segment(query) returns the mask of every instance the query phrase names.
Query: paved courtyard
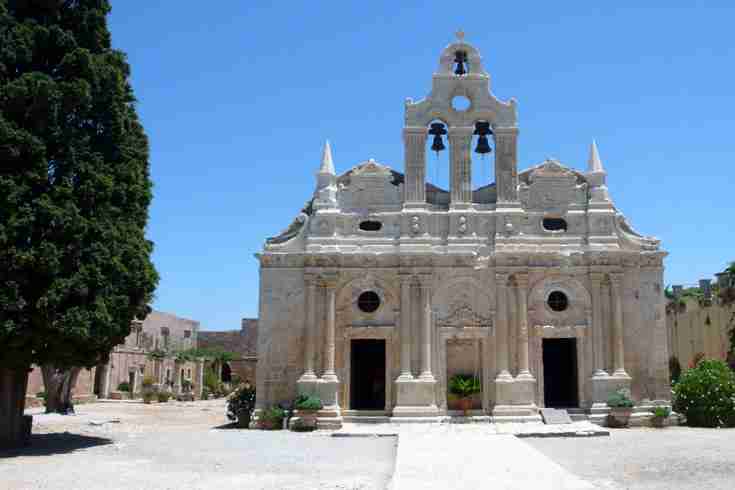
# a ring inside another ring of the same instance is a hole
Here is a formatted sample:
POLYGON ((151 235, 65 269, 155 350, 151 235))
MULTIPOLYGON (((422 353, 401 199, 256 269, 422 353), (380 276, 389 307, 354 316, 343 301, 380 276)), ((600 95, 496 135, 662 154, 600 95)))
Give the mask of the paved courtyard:
POLYGON ((215 428, 227 423, 223 400, 199 402, 144 405, 140 403, 100 403, 77 406, 77 416, 35 415, 33 447, 18 453, 0 453, 0 490, 38 489, 106 489, 224 489, 384 489, 393 473, 396 438, 334 438, 323 432, 308 433, 252 431, 215 428))
MULTIPOLYGON (((225 427, 224 400, 144 405, 140 403, 110 402, 77 406, 77 416, 46 415, 35 409, 33 447, 21 451, 0 453, 0 489, 198 489, 223 488, 272 489, 384 489, 392 485, 392 489, 586 489, 731 489, 735 480, 735 430, 712 430, 684 428, 611 430, 611 436, 563 438, 515 438, 512 433, 531 429, 509 425, 471 424, 348 426, 341 432, 360 437, 333 437, 331 432, 299 433, 234 430, 225 427), (392 437, 363 437, 370 433, 398 434, 392 437)), ((581 422, 574 427, 582 435, 588 428, 581 422)))

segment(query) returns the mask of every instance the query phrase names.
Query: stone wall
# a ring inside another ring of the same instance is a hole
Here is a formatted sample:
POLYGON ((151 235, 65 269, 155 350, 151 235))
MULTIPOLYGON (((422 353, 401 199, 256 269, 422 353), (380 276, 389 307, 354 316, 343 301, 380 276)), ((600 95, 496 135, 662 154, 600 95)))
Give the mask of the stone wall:
POLYGON ((248 318, 243 318, 241 322, 241 329, 229 331, 203 331, 198 334, 198 347, 203 349, 210 348, 216 348, 231 352, 236 354, 236 358, 229 363, 232 373, 240 377, 243 381, 247 380, 254 385, 256 378, 258 327, 258 319, 248 318))
POLYGON ((735 327, 735 306, 722 306, 718 305, 702 306, 695 300, 686 300, 685 311, 675 312, 671 308, 666 317, 667 341, 671 354, 677 357, 681 365, 685 369, 697 353, 704 353, 707 358, 713 358, 725 360, 730 347, 728 332, 735 327))

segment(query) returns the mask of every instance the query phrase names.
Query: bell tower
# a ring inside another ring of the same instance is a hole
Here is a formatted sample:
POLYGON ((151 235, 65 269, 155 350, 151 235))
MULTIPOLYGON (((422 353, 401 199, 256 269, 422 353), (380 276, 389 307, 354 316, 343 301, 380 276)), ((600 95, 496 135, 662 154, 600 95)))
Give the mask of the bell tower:
POLYGON ((518 202, 517 151, 517 137, 518 133, 516 103, 513 98, 508 102, 499 101, 490 91, 490 77, 484 68, 479 51, 464 40, 464 33, 460 31, 457 35, 457 39, 443 50, 440 56, 438 68, 432 77, 432 89, 428 96, 418 101, 406 99, 403 135, 405 151, 405 166, 404 209, 426 209, 426 203, 426 139, 428 134, 434 137, 432 148, 444 148, 442 137, 447 133, 450 153, 450 209, 472 209, 471 145, 473 134, 479 137, 477 153, 490 153, 487 137, 493 137, 496 149, 494 166, 498 206, 502 203, 514 203, 518 202), (465 98, 470 104, 466 107, 457 107, 457 98, 465 98))

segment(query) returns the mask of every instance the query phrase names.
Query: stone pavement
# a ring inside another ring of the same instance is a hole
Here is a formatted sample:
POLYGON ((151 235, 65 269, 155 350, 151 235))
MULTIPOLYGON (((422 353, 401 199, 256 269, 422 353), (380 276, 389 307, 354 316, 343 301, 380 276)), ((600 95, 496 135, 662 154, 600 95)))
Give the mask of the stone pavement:
POLYGON ((389 488, 393 490, 416 489, 428 490, 437 489, 520 489, 541 488, 558 490, 595 488, 592 484, 577 477, 519 438, 532 435, 540 437, 555 435, 563 437, 570 433, 576 436, 609 435, 608 430, 587 422, 577 422, 565 425, 519 424, 348 424, 331 435, 337 437, 384 436, 398 436, 398 444, 394 474, 389 488))

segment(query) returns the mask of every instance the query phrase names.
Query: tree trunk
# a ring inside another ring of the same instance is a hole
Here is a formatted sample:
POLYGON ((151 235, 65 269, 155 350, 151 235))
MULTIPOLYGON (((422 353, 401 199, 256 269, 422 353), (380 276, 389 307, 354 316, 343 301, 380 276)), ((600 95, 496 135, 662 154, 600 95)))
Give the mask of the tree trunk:
POLYGON ((0 448, 12 448, 27 445, 30 441, 30 416, 24 418, 25 398, 30 367, 16 370, 0 367, 0 448))
POLYGON ((46 404, 46 413, 73 414, 74 412, 72 397, 72 390, 76 383, 81 368, 76 367, 69 369, 61 370, 49 365, 43 365, 42 370, 46 394, 45 406, 46 404))

